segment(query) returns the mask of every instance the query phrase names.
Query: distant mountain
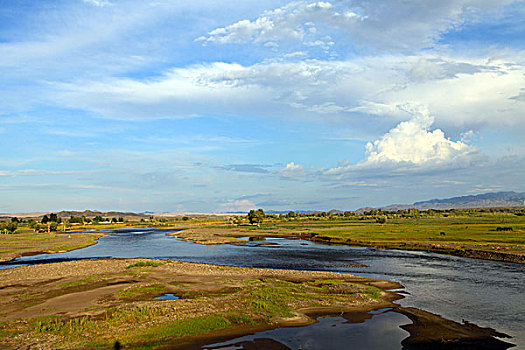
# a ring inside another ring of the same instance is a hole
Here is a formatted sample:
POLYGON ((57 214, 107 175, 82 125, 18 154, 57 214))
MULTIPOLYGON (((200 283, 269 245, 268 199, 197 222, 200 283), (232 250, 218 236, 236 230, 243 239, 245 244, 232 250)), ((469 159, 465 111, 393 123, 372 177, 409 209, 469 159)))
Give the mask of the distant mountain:
MULTIPOLYGON (((135 213, 129 212, 116 212, 118 211, 103 212, 95 210, 86 210, 82 211, 66 211, 54 212, 59 217, 64 218, 68 218, 72 216, 80 217, 84 216, 88 218, 92 218, 96 216, 109 217, 123 217, 127 218, 136 217, 149 217, 144 214, 135 213)), ((45 216, 43 215, 48 215, 53 212, 35 212, 33 213, 14 213, 10 214, 4 213, 0 214, 0 218, 16 217, 23 218, 37 218, 45 216)))
POLYGON ((85 216, 89 218, 97 216, 110 217, 145 217, 146 215, 144 214, 128 212, 119 212, 117 211, 103 212, 95 210, 86 210, 84 211, 61 211, 56 214, 60 217, 81 216, 85 216))
POLYGON ((433 199, 425 201, 416 202, 410 205, 395 204, 380 208, 383 210, 396 210, 413 208, 422 210, 431 209, 453 209, 476 208, 505 207, 518 207, 525 206, 525 192, 521 193, 511 191, 509 192, 495 192, 476 195, 471 195, 440 199, 433 199))

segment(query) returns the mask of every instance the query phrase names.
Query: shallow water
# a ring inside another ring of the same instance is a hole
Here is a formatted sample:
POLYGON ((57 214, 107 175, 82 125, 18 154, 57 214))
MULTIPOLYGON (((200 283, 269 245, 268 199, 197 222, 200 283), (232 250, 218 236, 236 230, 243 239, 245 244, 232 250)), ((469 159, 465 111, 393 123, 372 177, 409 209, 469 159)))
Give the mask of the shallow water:
POLYGON ((318 323, 303 327, 280 328, 234 339, 230 341, 203 346, 202 349, 211 349, 232 350, 243 349, 245 345, 260 344, 262 339, 270 339, 274 342, 264 345, 265 349, 288 349, 316 350, 321 349, 326 350, 355 349, 381 349, 388 350, 401 349, 400 342, 410 334, 398 326, 412 323, 406 316, 386 310, 377 310, 371 313, 361 313, 349 315, 345 317, 318 317, 318 323))
POLYGON ((91 258, 157 258, 250 267, 316 270, 342 272, 400 282, 409 294, 404 299, 397 302, 403 306, 412 306, 441 315, 446 318, 461 322, 463 319, 484 327, 491 327, 515 337, 509 341, 525 349, 525 265, 463 258, 432 253, 385 250, 371 248, 325 245, 301 240, 267 239, 262 246, 250 241, 243 241, 238 244, 218 245, 201 245, 166 237, 165 233, 173 230, 147 229, 119 229, 117 234, 100 238, 98 244, 71 252, 24 257, 0 265, 0 269, 19 265, 91 258), (365 268, 350 267, 358 264, 369 265, 365 268))
POLYGON ((156 297, 153 299, 162 300, 178 300, 181 298, 175 295, 170 293, 166 293, 166 294, 156 297))

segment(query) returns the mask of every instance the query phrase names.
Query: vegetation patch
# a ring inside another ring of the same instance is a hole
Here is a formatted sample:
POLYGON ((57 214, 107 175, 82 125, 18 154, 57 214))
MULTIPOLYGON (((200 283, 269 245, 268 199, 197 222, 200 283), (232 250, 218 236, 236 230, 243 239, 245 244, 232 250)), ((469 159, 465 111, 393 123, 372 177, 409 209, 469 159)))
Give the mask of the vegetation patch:
POLYGON ((57 284, 58 287, 68 287, 80 285, 90 283, 94 281, 96 279, 90 278, 86 278, 77 280, 71 281, 69 281, 57 284))
POLYGON ((143 330, 130 339, 131 341, 135 340, 139 342, 145 342, 147 344, 147 339, 154 339, 155 343, 160 340, 165 340, 208 333, 212 331, 226 328, 231 325, 230 320, 224 316, 220 315, 209 315, 211 316, 198 317, 171 322, 154 326, 143 330))
POLYGON ((262 311, 270 317, 292 317, 291 309, 286 302, 290 297, 291 288, 271 286, 272 287, 264 287, 253 290, 249 293, 251 308, 260 313, 262 311))
POLYGON ((144 295, 149 295, 154 294, 165 293, 166 292, 166 288, 162 285, 149 285, 151 286, 146 286, 132 287, 122 290, 121 290, 116 293, 119 297, 130 298, 135 298, 144 295))
POLYGON ((381 298, 382 292, 381 294, 381 289, 371 286, 367 286, 365 293, 368 296, 372 299, 377 300, 378 300, 381 298))
POLYGON ((148 261, 139 261, 139 262, 132 264, 128 265, 126 268, 143 267, 158 267, 165 264, 167 262, 148 261))

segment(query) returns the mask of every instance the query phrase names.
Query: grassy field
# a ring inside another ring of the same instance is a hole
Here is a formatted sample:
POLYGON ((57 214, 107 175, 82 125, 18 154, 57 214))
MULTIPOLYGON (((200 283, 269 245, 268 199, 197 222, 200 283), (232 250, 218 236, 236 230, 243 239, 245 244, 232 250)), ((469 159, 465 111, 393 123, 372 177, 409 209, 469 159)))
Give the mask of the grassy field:
POLYGON ((521 262, 525 262, 525 216, 506 213, 488 214, 484 212, 476 215, 406 218, 390 218, 384 223, 379 223, 376 219, 364 216, 349 218, 311 218, 307 217, 293 218, 270 218, 257 225, 234 225, 228 224, 197 227, 176 233, 176 236, 198 242, 208 244, 216 242, 225 243, 233 237, 246 236, 278 236, 308 239, 315 241, 333 244, 345 244, 357 246, 371 246, 383 248, 414 250, 421 250, 487 259, 521 262))
POLYGON ((268 215, 260 224, 250 226, 246 218, 237 217, 233 220, 201 219, 178 220, 171 222, 129 222, 117 224, 89 224, 70 228, 70 230, 92 230, 93 232, 59 234, 55 232, 34 233, 23 223, 14 234, 0 235, 0 261, 8 260, 21 255, 72 250, 94 244, 98 238, 109 233, 101 229, 136 227, 152 227, 182 229, 175 236, 199 243, 210 244, 233 243, 240 236, 278 236, 308 239, 325 243, 411 250, 423 250, 469 257, 525 263, 525 209, 482 210, 454 210, 443 212, 419 212, 414 214, 409 211, 393 212, 376 212, 365 214, 352 214, 351 216, 322 214, 316 215, 268 215))
POLYGON ((38 233, 21 231, 13 234, 0 234, 0 261, 6 261, 24 255, 32 255, 42 253, 53 253, 73 250, 95 244, 98 238, 108 234, 107 232, 91 232, 64 234, 60 234, 56 232, 46 233, 38 233))

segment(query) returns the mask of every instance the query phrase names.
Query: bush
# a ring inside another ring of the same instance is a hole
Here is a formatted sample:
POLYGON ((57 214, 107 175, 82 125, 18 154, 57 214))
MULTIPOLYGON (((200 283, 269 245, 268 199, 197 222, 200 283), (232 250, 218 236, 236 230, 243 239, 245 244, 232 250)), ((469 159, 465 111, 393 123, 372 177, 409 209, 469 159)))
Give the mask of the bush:
POLYGON ((379 216, 381 217, 376 217, 375 222, 376 220, 376 224, 377 223, 383 224, 387 222, 387 220, 386 216, 379 216))

